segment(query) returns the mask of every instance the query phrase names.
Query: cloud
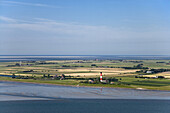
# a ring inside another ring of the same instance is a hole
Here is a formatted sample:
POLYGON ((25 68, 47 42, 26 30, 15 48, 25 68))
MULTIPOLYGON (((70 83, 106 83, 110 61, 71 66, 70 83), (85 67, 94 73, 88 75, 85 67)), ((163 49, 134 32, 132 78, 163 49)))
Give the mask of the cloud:
POLYGON ((0 16, 0 20, 3 21, 13 23, 18 21, 15 19, 10 18, 2 16, 0 16))
POLYGON ((102 28, 101 26, 97 27, 97 26, 84 25, 72 23, 67 23, 57 22, 53 20, 41 18, 35 18, 31 20, 33 21, 18 20, 2 16, 1 16, 4 21, 8 22, 9 23, 5 24, 0 25, 5 28, 16 29, 30 30, 35 31, 39 31, 53 33, 58 34, 56 33, 62 34, 79 35, 83 35, 88 33, 90 34, 92 32, 97 31, 102 28), (17 22, 18 23, 13 23, 13 22, 17 22))
MULTIPOLYGON (((43 51, 49 52, 49 50, 53 52, 59 52, 63 52, 63 54, 69 53, 76 54, 83 52, 89 54, 157 54, 157 52, 164 52, 161 54, 166 54, 166 48, 170 48, 168 45, 170 41, 169 37, 170 33, 164 30, 157 29, 146 31, 143 30, 139 32, 139 30, 124 28, 124 29, 112 27, 104 26, 100 26, 86 25, 78 23, 66 22, 56 22, 58 21, 42 18, 34 18, 28 21, 26 20, 18 20, 7 17, 4 17, 10 20, 15 20, 18 22, 9 21, 5 23, 1 23, 0 28, 0 37, 5 37, 1 40, 4 40, 3 47, 9 48, 10 47, 14 47, 9 49, 12 51, 16 51, 21 49, 24 51, 30 48, 34 51, 34 49, 43 53, 43 51), (43 47, 40 45, 45 45, 43 47)), ((48 53, 53 54, 55 53, 48 53)))
POLYGON ((56 8, 60 8, 62 7, 58 7, 50 5, 37 3, 31 3, 23 2, 9 1, 2 1, 1 3, 5 5, 5 4, 8 5, 18 5, 29 6, 42 7, 56 8))
POLYGON ((30 21, 20 20, 2 16, 0 16, 0 20, 2 20, 7 22, 9 23, 1 24, 1 28, 4 29, 12 29, 20 31, 21 30, 38 32, 38 33, 42 32, 47 34, 51 34, 55 36, 56 35, 62 35, 74 37, 88 38, 92 40, 94 39, 95 40, 96 38, 102 41, 109 42, 110 44, 109 39, 112 43, 113 40, 116 41, 126 42, 127 40, 131 40, 131 42, 138 41, 140 42, 145 40, 145 41, 149 42, 157 40, 162 40, 160 37, 164 38, 165 37, 170 34, 163 30, 158 29, 158 31, 154 29, 155 30, 149 31, 141 31, 141 32, 126 28, 117 28, 105 26, 98 26, 86 25, 78 23, 56 22, 58 21, 42 18, 35 18, 30 21))

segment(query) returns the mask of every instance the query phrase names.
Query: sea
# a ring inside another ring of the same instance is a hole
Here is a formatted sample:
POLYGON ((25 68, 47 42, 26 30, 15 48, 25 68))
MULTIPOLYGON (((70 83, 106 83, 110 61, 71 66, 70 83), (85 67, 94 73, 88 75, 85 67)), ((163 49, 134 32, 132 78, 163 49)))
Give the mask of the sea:
POLYGON ((94 59, 103 60, 170 60, 170 56, 166 55, 0 55, 0 62, 8 62, 25 61, 38 61, 55 60, 96 60, 94 59))
POLYGON ((39 100, 19 101, 10 101, 0 102, 0 113, 169 113, 170 109, 170 101, 168 100, 137 100, 119 99, 59 99, 55 100, 39 100))

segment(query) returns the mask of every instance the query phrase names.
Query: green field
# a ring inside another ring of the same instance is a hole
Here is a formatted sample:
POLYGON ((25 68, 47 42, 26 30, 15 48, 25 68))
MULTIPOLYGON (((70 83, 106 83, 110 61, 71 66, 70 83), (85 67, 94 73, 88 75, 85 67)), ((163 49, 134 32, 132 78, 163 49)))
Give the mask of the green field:
POLYGON ((169 68, 170 70, 169 60, 102 60, 98 61, 92 60, 67 60, 61 61, 43 61, 30 62, 26 61, 19 63, 21 62, 1 62, 0 65, 0 74, 3 75, 11 75, 20 76, 20 78, 0 77, 0 80, 13 81, 25 82, 42 83, 54 84, 63 85, 85 86, 104 87, 109 87, 128 88, 143 89, 166 90, 170 90, 170 75, 169 68), (108 80, 110 82, 105 83, 101 83, 98 79, 100 75, 100 72, 104 72, 103 73, 104 80, 108 80), (165 71, 163 72, 145 73, 153 69, 157 70, 156 71, 160 69, 164 69, 165 71), (54 79, 55 74, 56 75, 61 78, 62 73, 66 76, 63 81, 59 79, 54 79), (93 80, 93 83, 90 83, 89 80, 93 80), (163 78, 157 78, 157 76, 161 76, 163 78))

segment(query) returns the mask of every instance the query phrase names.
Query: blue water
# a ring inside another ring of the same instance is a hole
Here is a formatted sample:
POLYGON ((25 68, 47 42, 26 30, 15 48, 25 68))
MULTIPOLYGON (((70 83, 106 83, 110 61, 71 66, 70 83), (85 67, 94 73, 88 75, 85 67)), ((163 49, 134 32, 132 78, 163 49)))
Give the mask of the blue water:
POLYGON ((12 77, 12 75, 0 75, 2 77, 12 77))
POLYGON ((58 99, 56 100, 51 100, 25 101, 10 101, 0 102, 0 113, 169 113, 170 111, 170 101, 168 100, 131 100, 113 99, 109 99, 111 100, 105 99, 58 99))

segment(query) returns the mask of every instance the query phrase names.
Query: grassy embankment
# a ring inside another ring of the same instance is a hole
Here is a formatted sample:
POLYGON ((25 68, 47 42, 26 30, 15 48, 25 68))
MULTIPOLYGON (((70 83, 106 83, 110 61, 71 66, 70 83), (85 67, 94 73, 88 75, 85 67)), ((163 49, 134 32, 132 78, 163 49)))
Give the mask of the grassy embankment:
POLYGON ((22 82, 39 83, 51 84, 60 85, 68 85, 77 86, 79 83, 79 86, 83 86, 104 87, 123 88, 136 88, 134 89, 141 88, 145 89, 160 90, 170 90, 170 80, 166 79, 145 79, 130 77, 117 77, 115 78, 120 79, 120 78, 122 79, 118 81, 120 82, 115 82, 115 84, 96 84, 84 83, 80 83, 80 80, 41 80, 25 79, 14 79, 6 77, 0 77, 0 80, 5 81, 11 81, 22 82))

